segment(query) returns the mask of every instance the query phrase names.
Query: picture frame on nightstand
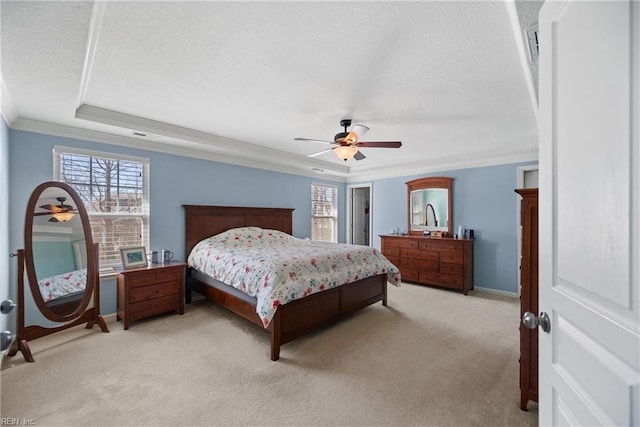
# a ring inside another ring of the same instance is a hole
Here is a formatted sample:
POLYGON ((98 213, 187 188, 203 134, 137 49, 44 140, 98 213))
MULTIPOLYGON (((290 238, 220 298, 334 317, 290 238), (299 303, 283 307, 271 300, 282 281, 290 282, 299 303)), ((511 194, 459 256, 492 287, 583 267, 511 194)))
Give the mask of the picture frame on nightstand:
POLYGON ((147 262, 146 251, 144 247, 132 247, 130 248, 124 248, 120 249, 122 264, 124 269, 134 268, 138 267, 147 266, 147 262))

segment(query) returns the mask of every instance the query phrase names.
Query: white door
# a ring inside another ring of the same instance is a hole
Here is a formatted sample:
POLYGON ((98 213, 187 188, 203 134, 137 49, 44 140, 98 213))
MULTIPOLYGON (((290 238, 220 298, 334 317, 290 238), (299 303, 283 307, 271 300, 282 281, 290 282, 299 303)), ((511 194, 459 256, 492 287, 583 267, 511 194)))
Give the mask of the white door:
POLYGON ((546 1, 540 12, 540 125, 539 308, 550 316, 550 333, 539 332, 539 408, 541 425, 640 425, 640 91, 640 1, 584 2, 546 1))

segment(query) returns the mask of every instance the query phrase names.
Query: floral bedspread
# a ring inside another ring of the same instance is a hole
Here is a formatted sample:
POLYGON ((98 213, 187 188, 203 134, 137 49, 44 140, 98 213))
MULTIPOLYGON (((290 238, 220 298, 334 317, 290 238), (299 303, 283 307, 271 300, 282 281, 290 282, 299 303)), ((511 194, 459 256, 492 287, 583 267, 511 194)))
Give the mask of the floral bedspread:
POLYGON ((266 328, 273 317, 278 306, 299 298, 348 283, 380 274, 386 274, 389 283, 399 286, 401 280, 398 268, 386 259, 377 249, 365 246, 320 242, 297 238, 282 232, 254 227, 244 227, 230 230, 203 240, 195 245, 188 258, 188 264, 197 270, 257 298, 257 312, 266 328))
POLYGON ((40 292, 45 302, 53 300, 57 298, 84 290, 86 286, 87 269, 81 269, 74 271, 61 274, 44 279, 38 281, 40 292))

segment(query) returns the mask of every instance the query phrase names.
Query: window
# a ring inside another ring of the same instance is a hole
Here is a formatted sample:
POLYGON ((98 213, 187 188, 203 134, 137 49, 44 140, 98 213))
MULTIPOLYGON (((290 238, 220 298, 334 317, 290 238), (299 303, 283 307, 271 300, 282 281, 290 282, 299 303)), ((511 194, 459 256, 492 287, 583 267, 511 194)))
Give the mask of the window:
POLYGON ((311 193, 312 213, 311 236, 311 240, 327 241, 337 243, 338 218, 337 211, 337 187, 321 184, 312 184, 311 193))
POLYGON ((83 201, 90 220, 94 243, 99 243, 99 260, 101 272, 110 272, 112 266, 121 265, 120 248, 149 246, 149 159, 110 153, 104 153, 74 148, 55 146, 54 151, 54 180, 65 182, 73 187, 83 201))

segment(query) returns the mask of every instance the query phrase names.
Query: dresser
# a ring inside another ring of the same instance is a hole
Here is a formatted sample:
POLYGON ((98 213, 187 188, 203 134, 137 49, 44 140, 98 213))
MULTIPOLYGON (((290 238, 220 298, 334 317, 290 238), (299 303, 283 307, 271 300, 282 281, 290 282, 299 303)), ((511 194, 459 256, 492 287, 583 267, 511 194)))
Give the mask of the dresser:
POLYGON ((406 281, 458 290, 466 295, 473 287, 473 239, 434 238, 415 236, 381 235, 381 247, 383 255, 399 268, 403 281, 406 281))
POLYGON ((117 276, 117 320, 123 320, 125 330, 129 328, 131 322, 137 320, 168 312, 175 311, 180 314, 184 314, 184 287, 186 263, 180 262, 171 262, 162 264, 153 264, 147 267, 128 269, 116 268, 117 276))
POLYGON ((520 373, 521 409, 527 411, 528 401, 538 402, 538 328, 532 329, 527 328, 520 321, 525 312, 538 313, 538 189, 521 189, 516 191, 521 197, 521 249, 520 272, 520 286, 521 302, 520 316, 518 320, 520 332, 520 373))

